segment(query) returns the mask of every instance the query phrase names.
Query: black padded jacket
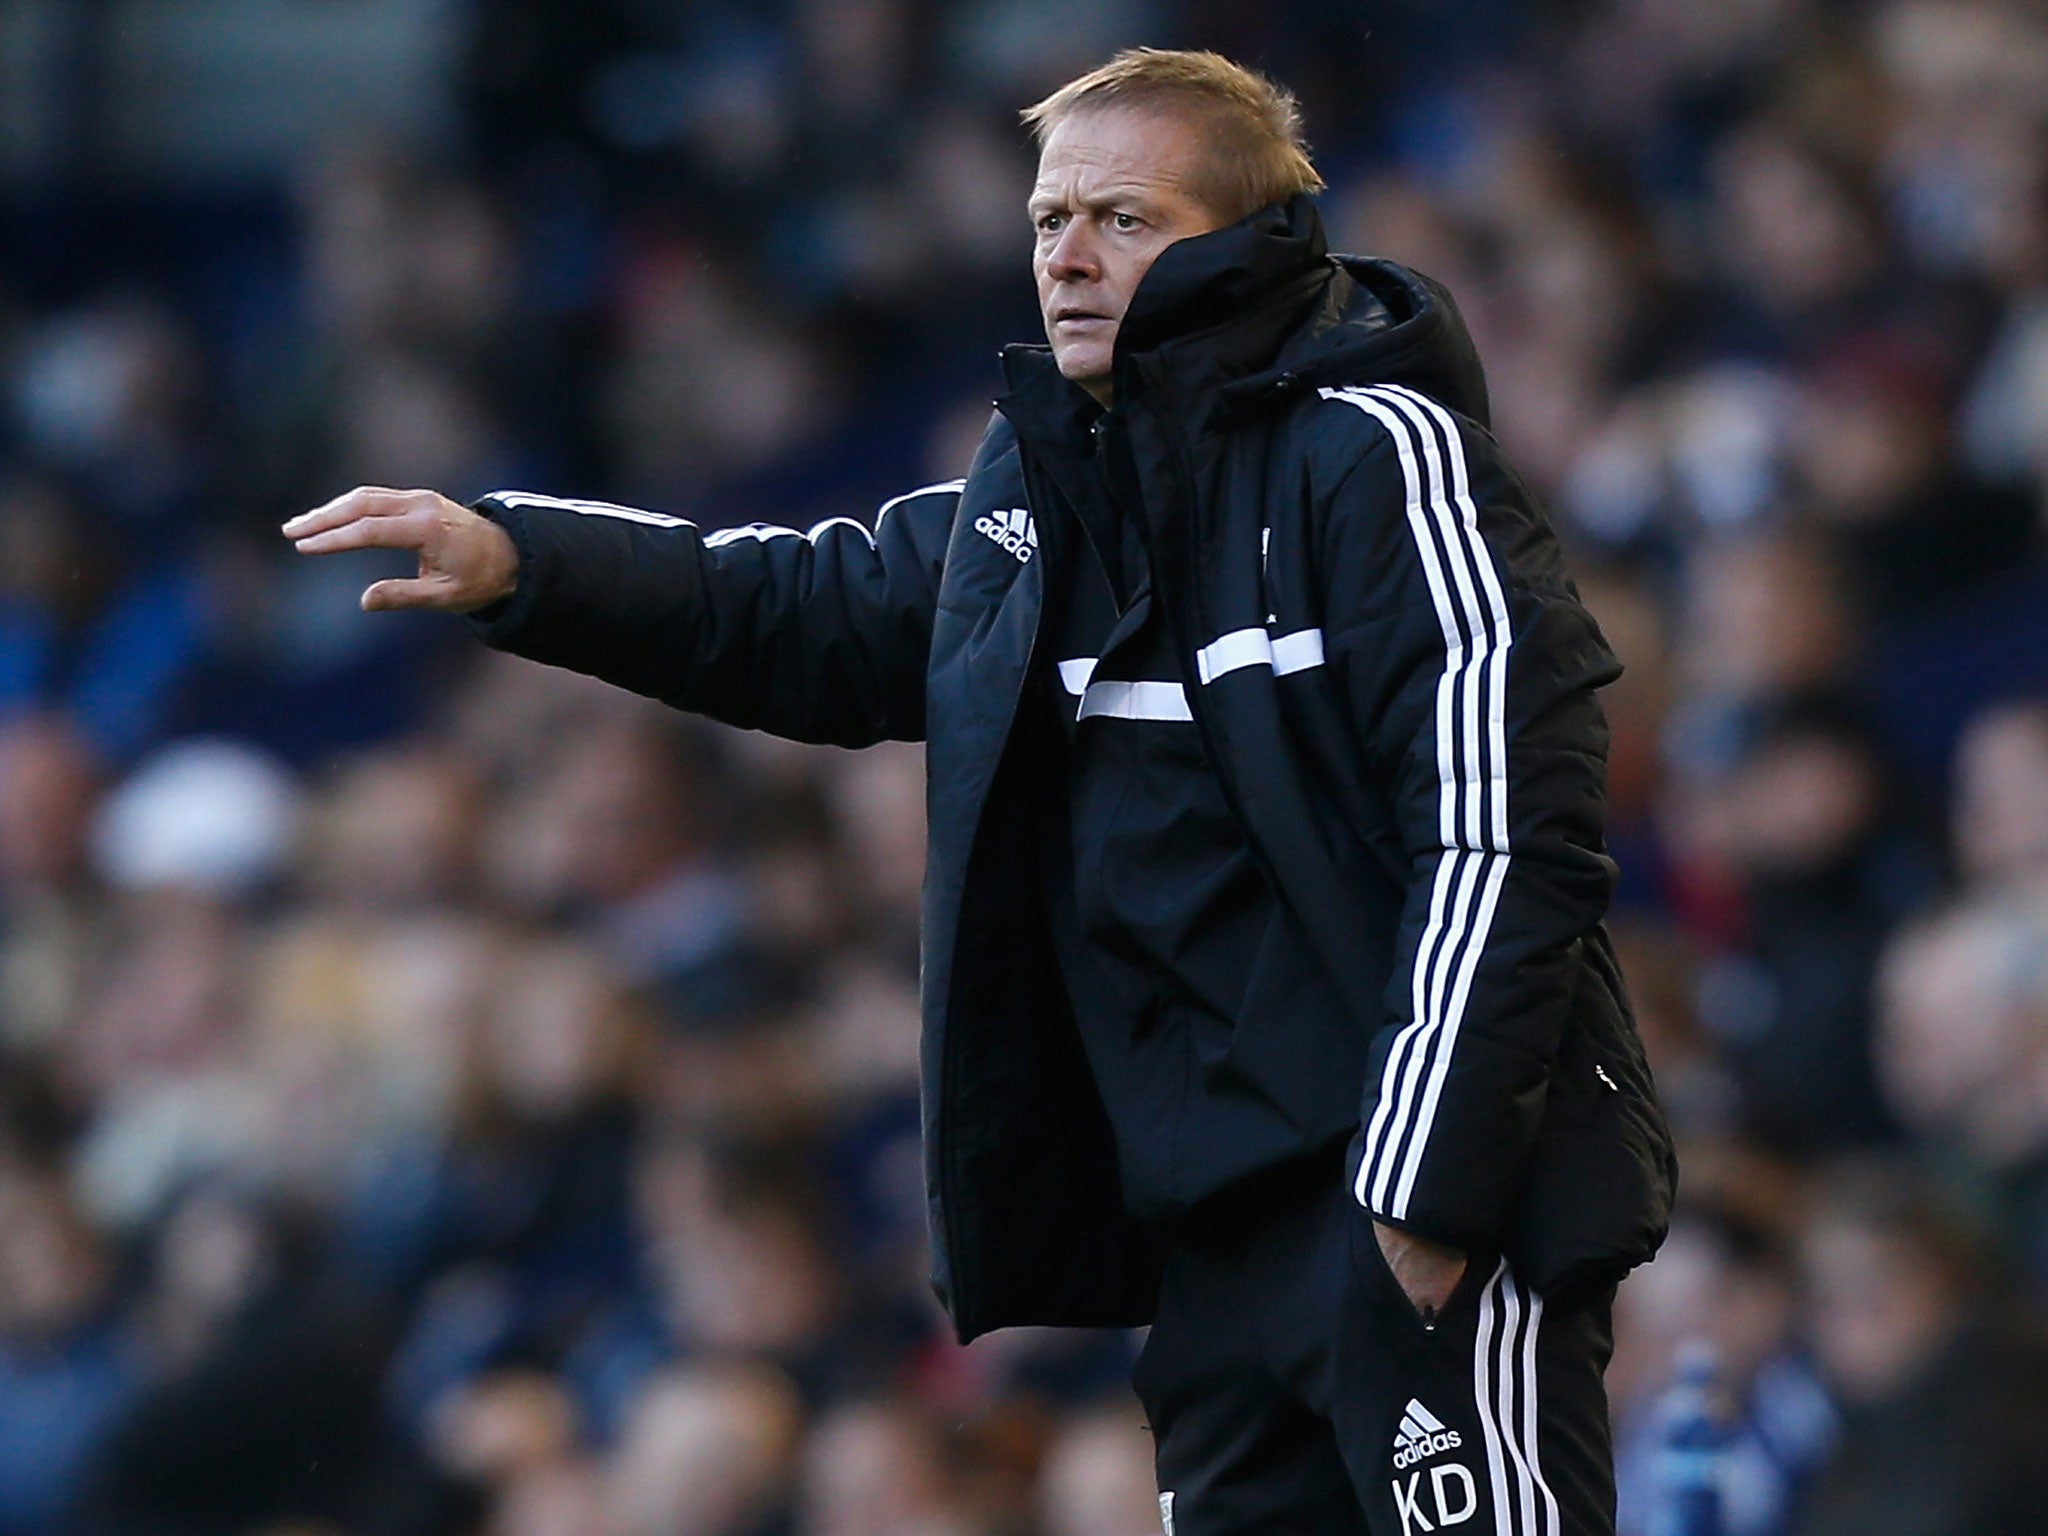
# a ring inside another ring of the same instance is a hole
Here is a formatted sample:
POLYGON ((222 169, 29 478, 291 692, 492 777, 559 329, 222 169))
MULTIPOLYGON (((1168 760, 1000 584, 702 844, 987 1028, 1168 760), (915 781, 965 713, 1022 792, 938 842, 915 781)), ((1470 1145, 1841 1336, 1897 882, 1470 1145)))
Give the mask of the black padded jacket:
MULTIPOLYGON (((1448 1243, 1503 1253, 1539 1292, 1617 1275, 1655 1252, 1673 1200, 1676 1164, 1602 920, 1614 877, 1603 843, 1605 725, 1594 692, 1619 669, 1568 578, 1549 522, 1488 435, 1485 386, 1464 325, 1442 287, 1390 262, 1328 255, 1313 202, 1305 197, 1162 252, 1121 325, 1114 373, 1191 714, 1249 840, 1371 1046, 1348 1174, 1360 1204, 1381 1220, 1448 1243)), ((1052 957, 1027 800, 1047 771, 1019 712, 1043 603, 1035 515, 1061 497, 1089 406, 1040 345, 1005 352, 1010 387, 964 479, 909 493, 867 525, 836 518, 805 532, 762 525, 707 534, 662 513, 502 491, 478 504, 511 533, 521 558, 516 593, 475 623, 487 642, 737 724, 809 742, 927 742, 929 849, 923 904, 923 1097, 934 1282, 963 1339, 1010 1324, 1139 1325, 1151 1316, 1158 1238, 1124 1212, 1112 1139, 1052 957)), ((1277 1034, 1230 1045, 1244 1061, 1301 1047, 1277 1034)))

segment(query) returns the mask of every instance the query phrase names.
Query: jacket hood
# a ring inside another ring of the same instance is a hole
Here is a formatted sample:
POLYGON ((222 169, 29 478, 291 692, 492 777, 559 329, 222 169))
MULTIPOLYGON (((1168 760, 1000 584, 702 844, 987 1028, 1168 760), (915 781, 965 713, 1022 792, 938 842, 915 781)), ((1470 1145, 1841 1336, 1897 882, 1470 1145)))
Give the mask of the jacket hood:
MULTIPOLYGON (((1192 367, 1215 383, 1225 415, 1256 411, 1310 388, 1406 384, 1481 424, 1489 423, 1487 388, 1475 347, 1450 292, 1432 278, 1387 260, 1329 253, 1317 205, 1304 193, 1221 229, 1177 242, 1161 253, 1139 286, 1119 328, 1115 365, 1119 400, 1129 398, 1144 359, 1156 356, 1175 374, 1192 367)), ((1044 389, 1057 377, 1049 346, 1036 344, 1007 347, 1003 359, 1013 391, 1044 389)))
POLYGON ((1485 427, 1490 425, 1490 407, 1484 371, 1462 315, 1448 290, 1430 277, 1388 260, 1339 254, 1329 259, 1333 270, 1321 306, 1308 325, 1288 340, 1270 372, 1226 387, 1226 396, 1257 395, 1289 375, 1311 388, 1404 383, 1485 427))

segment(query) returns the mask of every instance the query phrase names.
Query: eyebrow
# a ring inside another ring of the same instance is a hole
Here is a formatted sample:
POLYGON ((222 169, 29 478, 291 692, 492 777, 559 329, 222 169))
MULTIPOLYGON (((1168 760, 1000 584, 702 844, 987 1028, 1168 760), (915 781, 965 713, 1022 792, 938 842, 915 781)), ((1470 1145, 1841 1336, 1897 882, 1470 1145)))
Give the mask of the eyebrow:
POLYGON ((1027 202, 1027 210, 1034 213, 1072 204, 1087 209, 1098 209, 1120 205, 1134 205, 1142 209, 1156 211, 1158 204, 1156 198, 1133 183, 1115 184, 1091 197, 1070 199, 1065 193, 1036 187, 1027 202))

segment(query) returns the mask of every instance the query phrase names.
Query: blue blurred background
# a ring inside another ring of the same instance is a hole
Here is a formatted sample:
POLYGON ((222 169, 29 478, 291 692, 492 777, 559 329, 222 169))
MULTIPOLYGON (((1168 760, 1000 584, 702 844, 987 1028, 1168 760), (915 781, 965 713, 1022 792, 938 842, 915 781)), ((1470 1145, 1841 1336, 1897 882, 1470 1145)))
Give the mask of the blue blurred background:
POLYGON ((1618 931, 1686 1159, 1685 1205, 1666 1257, 1624 1287, 1613 1385, 1627 1536, 2023 1536, 2048 1526, 2048 646, 2048 12, 2034 0, 1298 0, 1255 7, 1212 0, 0 0, 0 1536, 1139 1536, 1158 1527, 1124 1335, 1015 1333, 956 1348, 924 1290, 914 1074, 920 754, 805 750, 680 719, 596 685, 483 653, 453 621, 358 614, 376 559, 299 562, 274 533, 279 520, 363 480, 472 496, 505 484, 667 507, 706 523, 847 516, 962 469, 996 390, 995 348, 1033 333, 1020 107, 1128 42, 1218 47, 1302 95, 1336 245, 1412 262, 1454 287, 1490 364, 1499 436, 1552 510, 1628 675, 1610 692, 1618 931))

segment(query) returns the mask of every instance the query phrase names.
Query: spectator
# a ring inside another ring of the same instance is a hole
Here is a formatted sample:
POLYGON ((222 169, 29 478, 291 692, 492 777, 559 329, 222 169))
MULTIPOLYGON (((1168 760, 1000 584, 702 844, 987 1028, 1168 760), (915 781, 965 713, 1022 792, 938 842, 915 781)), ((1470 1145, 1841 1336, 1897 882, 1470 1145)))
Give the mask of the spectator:
POLYGON ((82 1478, 108 1432, 127 1412, 143 1382, 143 1354, 113 1308, 111 1256, 50 1173, 9 1160, 0 1164, 0 1530, 11 1536, 55 1536, 71 1527, 82 1478))
POLYGON ((605 1478, 608 1526, 620 1536, 767 1536, 791 1482, 800 1425, 800 1406, 790 1382, 765 1365, 736 1363, 669 1370, 650 1379, 636 1400, 605 1478))
POLYGON ((912 1404, 880 1400, 849 1403, 830 1412, 813 1428, 805 1455, 798 1526, 799 1536, 975 1536, 977 1528, 961 1508, 952 1486, 956 1479, 940 1435, 928 1417, 912 1404))
POLYGON ((2039 1450, 2048 1438, 2048 1362, 2030 1330, 2013 1327, 2005 1298, 1987 1280, 1984 1262, 1966 1228, 1897 1168, 1867 1168, 1825 1184, 1802 1244, 1816 1355, 1843 1408, 1842 1443, 1807 1513, 1793 1527, 1799 1536, 1880 1536, 1937 1530, 1968 1536, 2000 1536, 2029 1529, 2048 1494, 2039 1450))
POLYGON ((56 1048, 102 957, 106 912, 90 858, 89 835, 101 793, 102 767, 76 730, 52 716, 26 715, 0 728, 0 999, 0 1028, 6 1051, 23 1058, 44 1056, 56 1048))
POLYGON ((1663 1528, 1660 1515, 1672 1492, 1663 1463, 1681 1395, 1674 1384, 1678 1356, 1692 1349, 1711 1362, 1709 1410, 1717 1430, 1710 1479, 1725 1536, 1784 1536, 1835 1444, 1835 1413, 1798 1337, 1797 1277, 1788 1247, 1758 1218, 1696 1203, 1676 1225, 1667 1253, 1631 1292, 1623 1328, 1654 1344, 1662 1358, 1635 1366, 1646 1376, 1624 1407, 1618 1431, 1619 1530, 1637 1536, 1663 1528))
POLYGON ((1872 979, 1884 941, 1895 924, 1936 888, 1936 865, 1903 815, 1881 751, 1856 715, 1824 699, 1787 703, 1760 721, 1721 791, 1722 849, 1740 881, 1746 931, 1738 947, 1723 956, 1702 997, 1704 1023, 1718 1034, 1739 1082, 1752 1128, 1775 1146, 1807 1150, 1865 1143, 1886 1137, 1892 1128, 1876 1084, 1871 1043, 1872 979))
POLYGON ((1131 1407, 1119 1411, 1105 1410, 1075 1418, 1064 1427, 1048 1451, 1040 1487, 1040 1519, 1047 1536, 1148 1536, 1156 1517, 1148 1444, 1137 1414, 1131 1407))
POLYGON ((1955 768, 1954 845, 1959 871, 1969 884, 1980 887, 2012 886, 2033 881, 2048 870, 2048 705, 2022 700, 1984 711, 1970 723, 1958 747, 1955 768))

